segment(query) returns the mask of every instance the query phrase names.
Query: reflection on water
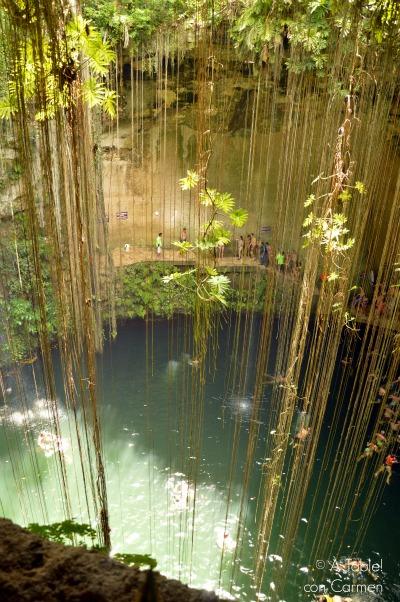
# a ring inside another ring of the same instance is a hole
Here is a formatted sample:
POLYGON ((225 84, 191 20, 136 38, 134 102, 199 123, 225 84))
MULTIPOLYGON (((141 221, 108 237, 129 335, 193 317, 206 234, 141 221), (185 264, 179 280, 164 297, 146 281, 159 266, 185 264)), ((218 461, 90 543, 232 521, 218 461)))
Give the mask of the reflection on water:
MULTIPOLYGON (((239 503, 248 432, 251 426, 253 399, 250 386, 242 395, 226 393, 226 374, 229 349, 221 342, 220 361, 215 379, 210 377, 205 390, 203 446, 197 453, 190 448, 190 430, 198 425, 191 423, 188 414, 192 376, 197 371, 190 355, 177 350, 171 359, 168 344, 168 324, 163 322, 157 323, 150 367, 144 353, 147 332, 142 322, 133 322, 122 329, 116 342, 106 350, 99 366, 102 377, 99 389, 113 552, 149 553, 155 558, 162 573, 200 587, 228 592, 239 600, 267 600, 292 602, 315 599, 313 595, 304 593, 304 584, 317 582, 314 567, 309 565, 302 541, 314 518, 304 513, 299 526, 299 539, 293 545, 293 561, 287 577, 288 588, 283 599, 278 596, 284 559, 271 541, 263 590, 257 593, 251 582, 257 536, 255 524, 256 506, 266 438, 269 434, 269 397, 272 386, 267 386, 257 419, 260 425, 260 438, 248 493, 245 524, 238 539, 239 503), (235 434, 237 460, 233 465, 231 453, 235 434), (229 483, 231 487, 227 512, 227 492, 229 483), (240 433, 234 430, 240 422, 240 433)), ((0 411, 1 513, 20 524, 54 522, 65 518, 65 508, 61 492, 58 456, 63 453, 73 516, 78 521, 95 523, 94 511, 86 506, 76 430, 72 413, 65 408, 61 394, 57 404, 44 398, 43 389, 38 391, 29 368, 24 373, 24 390, 22 395, 12 378, 8 379, 7 403, 0 411), (56 410, 60 430, 55 432, 53 418, 56 410)), ((397 547, 392 520, 396 506, 396 479, 394 487, 389 488, 370 530, 364 550, 360 551, 363 559, 382 554, 384 571, 390 573, 390 581, 397 581, 397 547)), ((309 426, 309 416, 299 408, 291 429, 292 437, 309 426)), ((398 592, 392 587, 385 600, 396 600, 398 592)), ((285 532, 275 532, 275 540, 285 539, 285 532)), ((351 596, 353 601, 369 599, 364 595, 351 596)), ((340 578, 350 583, 352 576, 341 573, 340 578)))
MULTIPOLYGON (((179 576, 184 581, 191 581, 194 585, 214 589, 218 588, 220 551, 217 533, 219 529, 225 529, 225 518, 226 504, 223 493, 211 482, 199 482, 196 487, 195 516, 195 524, 193 528, 192 513, 194 506, 195 486, 187 480, 183 473, 177 472, 171 474, 171 468, 164 465, 161 459, 140 450, 126 441, 114 441, 112 454, 115 459, 108 466, 108 473, 113 473, 114 477, 108 479, 108 490, 110 501, 110 519, 113 526, 112 537, 114 542, 113 553, 122 552, 151 553, 157 560, 159 569, 163 574, 173 577, 179 576), (151 471, 151 482, 149 482, 149 471, 151 471), (123 510, 119 501, 122 500, 123 510)), ((222 582, 227 588, 231 560, 226 556, 222 573, 222 582)), ((238 506, 233 504, 228 519, 228 524, 235 529, 238 506)))
MULTIPOLYGON (((181 579, 195 586, 218 591, 228 599, 234 551, 236 544, 231 534, 236 531, 239 510, 237 502, 232 502, 227 516, 225 493, 208 478, 191 483, 184 473, 175 471, 154 453, 146 451, 142 445, 143 435, 124 425, 124 417, 110 412, 110 430, 105 429, 104 453, 107 460, 107 483, 113 546, 112 552, 149 553, 157 559, 159 569, 164 575, 181 579), (223 547, 224 557, 221 566, 221 551, 223 547)), ((65 518, 55 454, 62 453, 66 461, 66 472, 71 491, 72 515, 79 521, 85 522, 89 520, 82 497, 83 481, 78 469, 80 461, 76 437, 72 429, 72 415, 64 409, 59 412, 60 435, 53 432, 52 401, 28 399, 23 411, 13 408, 18 407, 17 399, 3 410, 1 417, 8 436, 6 449, 4 437, 1 450, 2 478, 1 502, 3 514, 22 524, 35 521, 54 522, 65 518), (43 506, 35 477, 39 479, 44 499, 47 503, 43 506), (15 494, 19 495, 19 508, 15 506, 15 494), (35 474, 29 466, 30 462, 37 466, 35 474)), ((244 572, 251 573, 250 567, 240 567, 244 572)), ((250 538, 247 529, 244 537, 250 538)))
POLYGON ((251 395, 237 396, 239 395, 234 395, 229 397, 227 401, 224 405, 228 410, 233 417, 240 417, 242 420, 247 421, 250 419, 253 407, 253 398, 251 395))

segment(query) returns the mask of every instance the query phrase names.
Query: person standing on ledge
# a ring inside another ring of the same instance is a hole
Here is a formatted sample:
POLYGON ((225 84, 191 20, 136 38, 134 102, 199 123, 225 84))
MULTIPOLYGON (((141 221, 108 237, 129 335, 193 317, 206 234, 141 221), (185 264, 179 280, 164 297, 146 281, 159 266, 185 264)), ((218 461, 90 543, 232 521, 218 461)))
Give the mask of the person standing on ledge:
POLYGON ((156 248, 157 256, 160 256, 162 252, 162 233, 159 233, 156 239, 156 248))
POLYGON ((254 233, 251 234, 250 249, 250 257, 256 259, 257 245, 257 240, 254 234, 254 233))
POLYGON ((243 257, 243 254, 245 245, 244 241, 243 236, 239 236, 241 237, 238 240, 238 258, 240 261, 243 257))
POLYGON ((285 268, 285 256, 283 251, 279 251, 276 256, 276 261, 278 270, 282 272, 284 272, 285 268))
POLYGON ((265 266, 266 268, 269 267, 270 262, 272 258, 272 249, 270 244, 268 243, 270 242, 266 242, 265 245, 265 266))
POLYGON ((183 227, 180 234, 180 242, 186 242, 187 240, 187 229, 184 227, 183 227))

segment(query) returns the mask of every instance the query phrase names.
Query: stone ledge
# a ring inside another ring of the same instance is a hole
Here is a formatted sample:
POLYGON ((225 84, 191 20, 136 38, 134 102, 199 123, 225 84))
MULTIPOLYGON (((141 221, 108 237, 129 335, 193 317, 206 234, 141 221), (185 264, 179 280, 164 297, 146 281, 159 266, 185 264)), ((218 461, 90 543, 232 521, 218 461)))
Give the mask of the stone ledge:
POLYGON ((219 599, 214 593, 192 589, 177 581, 167 579, 158 573, 151 573, 149 579, 149 572, 128 567, 105 556, 98 552, 79 547, 65 546, 47 541, 37 536, 5 519, 0 519, 0 600, 11 602, 148 602, 217 602, 219 599))

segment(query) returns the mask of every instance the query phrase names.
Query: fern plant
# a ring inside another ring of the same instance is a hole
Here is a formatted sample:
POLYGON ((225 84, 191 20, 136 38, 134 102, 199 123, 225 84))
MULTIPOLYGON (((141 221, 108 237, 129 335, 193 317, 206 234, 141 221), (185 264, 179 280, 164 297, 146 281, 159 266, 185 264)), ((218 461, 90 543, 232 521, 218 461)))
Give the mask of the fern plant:
POLYGON ((34 119, 38 121, 53 118, 58 108, 66 108, 80 96, 91 107, 98 105, 110 116, 115 117, 116 93, 103 82, 108 72, 110 65, 115 59, 115 53, 109 44, 96 29, 80 16, 74 16, 65 28, 65 44, 60 44, 57 50, 61 53, 57 70, 54 69, 53 46, 50 40, 46 39, 43 44, 43 55, 40 64, 35 56, 31 40, 21 40, 20 47, 16 49, 17 63, 13 68, 5 88, 5 93, 0 99, 0 119, 8 119, 18 111, 18 86, 22 87, 24 100, 27 104, 35 107, 34 119), (38 101, 38 90, 43 91, 38 101))
MULTIPOLYGON (((196 267, 183 272, 176 271, 162 278, 165 284, 171 283, 191 291, 195 290, 200 300, 206 302, 215 302, 227 306, 227 295, 230 290, 230 280, 226 275, 218 272, 216 268, 216 261, 215 252, 216 248, 230 244, 231 238, 231 233, 225 226, 224 220, 228 219, 231 225, 238 228, 243 227, 248 218, 248 212, 241 208, 237 208, 234 199, 229 193, 216 191, 205 186, 199 193, 198 201, 208 214, 208 220, 201 226, 199 235, 193 242, 187 241, 174 241, 173 244, 181 254, 191 254, 195 261, 196 267)), ((195 171, 188 171, 186 176, 180 180, 181 189, 185 191, 200 187, 200 177, 195 171)))

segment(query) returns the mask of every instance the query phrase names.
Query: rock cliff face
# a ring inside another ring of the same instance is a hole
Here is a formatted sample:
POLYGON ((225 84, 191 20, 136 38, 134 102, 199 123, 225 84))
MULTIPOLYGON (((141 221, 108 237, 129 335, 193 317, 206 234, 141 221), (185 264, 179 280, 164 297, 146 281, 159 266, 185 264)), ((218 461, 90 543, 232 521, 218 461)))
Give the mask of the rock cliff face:
POLYGON ((0 600, 4 602, 87 602, 173 602, 216 602, 220 599, 213 593, 191 589, 177 581, 169 580, 158 574, 130 568, 109 558, 98 552, 87 550, 83 548, 64 546, 44 540, 7 520, 0 518, 0 600))

